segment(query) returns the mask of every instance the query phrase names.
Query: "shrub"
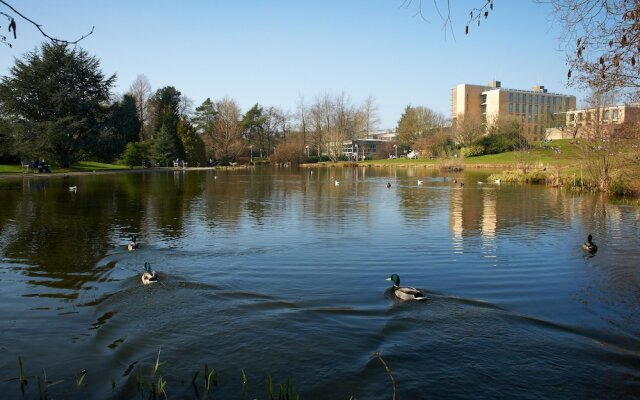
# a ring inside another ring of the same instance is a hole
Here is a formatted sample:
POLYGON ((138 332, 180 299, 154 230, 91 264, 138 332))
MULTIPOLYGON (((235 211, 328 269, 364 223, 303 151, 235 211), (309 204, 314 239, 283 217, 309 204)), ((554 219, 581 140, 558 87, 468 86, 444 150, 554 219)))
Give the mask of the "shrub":
POLYGON ((468 147, 465 147, 461 148, 461 155, 464 157, 472 157, 479 156, 485 154, 485 150, 484 146, 475 144, 468 147))
POLYGON ((301 163, 305 161, 304 154, 304 148, 302 142, 288 142, 286 143, 282 143, 276 146, 274 153, 270 156, 270 160, 275 163, 285 163, 289 162, 294 163, 301 163))
POLYGON ((514 150, 528 146, 527 145, 526 139, 516 134, 491 134, 476 141, 474 144, 479 145, 484 147, 484 154, 496 154, 514 150))

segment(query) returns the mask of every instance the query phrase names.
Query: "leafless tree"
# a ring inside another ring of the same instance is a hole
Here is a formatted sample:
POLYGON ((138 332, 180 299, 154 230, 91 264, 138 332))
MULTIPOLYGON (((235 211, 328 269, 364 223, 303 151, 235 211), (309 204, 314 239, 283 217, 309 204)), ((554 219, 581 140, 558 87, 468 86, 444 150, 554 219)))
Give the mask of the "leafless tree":
POLYGON ((454 138, 455 142, 464 146, 469 146, 478 139, 485 133, 485 129, 483 123, 479 120, 471 117, 467 117, 457 122, 454 128, 454 138))
POLYGON ((192 117, 194 108, 194 103, 192 99, 184 95, 180 97, 179 112, 183 118, 184 118, 188 119, 192 117))
POLYGON ((362 129, 365 139, 368 134, 373 132, 377 130, 379 125, 380 121, 378 114, 378 108, 374 97, 370 95, 365 100, 361 108, 362 122, 362 129))
POLYGON ((235 100, 226 97, 216 102, 216 107, 217 113, 212 134, 213 151, 216 158, 225 160, 234 159, 243 152, 243 146, 241 140, 240 117, 241 113, 240 108, 235 100))
POLYGON ((139 74, 129 88, 129 92, 135 99, 138 116, 141 123, 140 136, 140 140, 143 141, 150 138, 145 137, 144 133, 148 123, 148 112, 147 103, 152 93, 152 88, 146 76, 142 74, 139 74))
POLYGON ((307 128, 309 113, 307 105, 305 103, 303 95, 299 95, 295 117, 298 122, 299 130, 302 134, 303 148, 307 143, 307 128))
POLYGON ((615 104, 614 97, 605 89, 593 90, 591 96, 587 101, 588 107, 582 121, 576 121, 580 126, 580 147, 582 161, 593 188, 605 192, 609 190, 609 185, 618 175, 622 159, 620 155, 625 152, 625 144, 618 132, 615 125, 607 123, 603 115, 603 109, 615 104))
POLYGON ((553 15, 564 27, 562 40, 566 48, 569 68, 568 75, 572 82, 585 86, 597 86, 599 90, 608 90, 615 87, 630 88, 640 88, 640 2, 635 0, 536 0, 537 2, 550 4, 553 9, 553 15))

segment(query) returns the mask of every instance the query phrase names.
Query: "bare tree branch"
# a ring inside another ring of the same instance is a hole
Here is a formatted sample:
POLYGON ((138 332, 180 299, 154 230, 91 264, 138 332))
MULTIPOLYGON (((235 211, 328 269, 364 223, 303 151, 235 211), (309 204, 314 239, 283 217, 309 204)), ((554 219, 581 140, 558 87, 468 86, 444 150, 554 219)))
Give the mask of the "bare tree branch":
MULTIPOLYGON (((0 3, 9 9, 14 13, 37 28, 44 37, 57 44, 68 44, 73 45, 79 43, 80 41, 93 34, 95 26, 91 28, 90 32, 73 41, 59 39, 51 36, 45 32, 42 25, 32 20, 21 13, 12 6, 3 0, 0 0, 0 3)), ((13 31, 14 41, 17 37, 16 32, 16 19, 6 13, 0 12, 0 14, 8 18, 9 20, 9 32, 13 31)), ((0 35, 0 41, 12 48, 12 45, 6 36, 0 35)))

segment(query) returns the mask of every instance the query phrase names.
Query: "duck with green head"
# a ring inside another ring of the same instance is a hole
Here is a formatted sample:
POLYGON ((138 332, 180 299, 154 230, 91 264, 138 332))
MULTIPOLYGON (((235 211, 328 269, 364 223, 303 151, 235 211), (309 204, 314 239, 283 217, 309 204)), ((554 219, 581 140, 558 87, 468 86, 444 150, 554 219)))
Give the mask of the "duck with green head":
POLYGON ((420 301, 428 299, 421 291, 412 287, 400 287, 400 278, 397 274, 393 274, 386 280, 393 281, 393 290, 396 297, 402 300, 418 300, 420 301))

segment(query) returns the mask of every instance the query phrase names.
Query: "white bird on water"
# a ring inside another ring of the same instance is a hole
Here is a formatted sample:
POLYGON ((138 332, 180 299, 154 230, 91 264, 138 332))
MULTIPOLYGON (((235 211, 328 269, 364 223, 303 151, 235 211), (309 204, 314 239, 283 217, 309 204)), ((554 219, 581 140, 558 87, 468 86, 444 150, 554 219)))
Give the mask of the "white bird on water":
POLYGON ((69 191, 73 191, 73 192, 77 191, 77 186, 73 185, 75 186, 71 186, 67 189, 69 189, 69 191))
POLYGON ((417 180, 417 184, 418 186, 422 186, 423 185, 423 181, 421 180, 417 180))
POLYGON ((339 186, 340 184, 341 183, 337 180, 334 180, 334 184, 335 186, 339 186))

